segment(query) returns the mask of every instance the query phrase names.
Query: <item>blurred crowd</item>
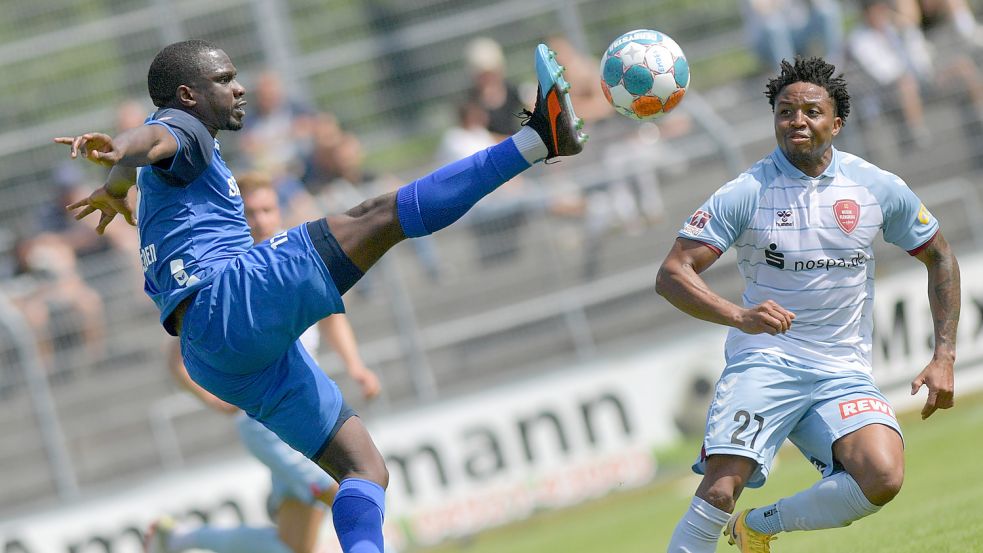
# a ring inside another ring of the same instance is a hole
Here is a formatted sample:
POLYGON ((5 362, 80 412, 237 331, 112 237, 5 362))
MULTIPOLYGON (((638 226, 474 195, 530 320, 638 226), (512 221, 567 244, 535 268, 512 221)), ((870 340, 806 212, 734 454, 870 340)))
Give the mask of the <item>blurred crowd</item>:
POLYGON ((834 0, 740 0, 748 43, 763 66, 770 71, 783 59, 798 55, 821 55, 839 67, 845 69, 857 112, 852 119, 861 125, 884 114, 891 114, 898 126, 898 147, 923 149, 929 146, 931 137, 924 115, 925 102, 937 98, 952 98, 963 110, 964 130, 969 140, 983 148, 983 76, 972 55, 983 48, 983 29, 965 0, 856 0, 845 2, 834 0), (847 32, 844 8, 850 8, 857 18, 847 32))
MULTIPOLYGON (((822 55, 846 70, 860 124, 881 114, 896 114, 898 148, 923 148, 932 140, 922 110, 927 98, 951 97, 959 104, 970 140, 983 142, 983 78, 972 54, 983 47, 983 31, 965 0, 740 0, 746 38, 763 74, 773 74, 779 61, 798 55, 822 55)), ((566 69, 578 115, 583 117, 594 140, 582 158, 567 162, 573 167, 600 167, 606 176, 602 182, 553 188, 550 195, 538 193, 534 175, 516 178, 474 209, 463 224, 473 241, 474 262, 483 269, 500 265, 520 254, 524 229, 532 218, 545 213, 568 220, 580 230, 576 244, 584 280, 598 277, 603 239, 615 232, 639 233, 665 217, 658 174, 673 157, 665 139, 690 133, 695 126, 684 108, 652 124, 640 125, 615 115, 600 90, 598 60, 561 35, 547 40, 566 69)), ((34 228, 22 230, 14 240, 14 255, 0 284, 36 335, 42 363, 56 376, 54 368, 99 362, 106 350, 104 291, 96 287, 100 266, 122 267, 126 289, 115 293, 141 295, 142 278, 135 230, 117 222, 102 237, 94 232, 94 221, 76 222, 64 207, 85 196, 100 182, 82 164, 65 162, 52 169, 49 200, 36 215, 34 228), (70 363, 58 356, 70 351, 70 363)), ((223 143, 234 140, 233 173, 259 172, 274 182, 287 227, 328 214, 344 212, 366 198, 404 184, 393 175, 377 174, 366 167, 363 142, 333 115, 289 95, 281 74, 267 70, 248 79, 249 114, 244 128, 236 137, 222 136, 223 143)), ((469 91, 446 109, 454 115, 434 150, 432 166, 445 164, 492 145, 515 132, 523 120, 518 115, 535 104, 535 84, 510 81, 503 47, 490 37, 474 38, 463 51, 469 91)), ((458 261, 449 263, 433 239, 410 241, 421 272, 434 283, 454 280, 458 261)), ((149 103, 134 100, 117 107, 116 132, 141 124, 151 110, 149 103)), ((356 286, 356 295, 373 295, 373 277, 356 286)), ((143 298, 130 304, 151 307, 143 298)))

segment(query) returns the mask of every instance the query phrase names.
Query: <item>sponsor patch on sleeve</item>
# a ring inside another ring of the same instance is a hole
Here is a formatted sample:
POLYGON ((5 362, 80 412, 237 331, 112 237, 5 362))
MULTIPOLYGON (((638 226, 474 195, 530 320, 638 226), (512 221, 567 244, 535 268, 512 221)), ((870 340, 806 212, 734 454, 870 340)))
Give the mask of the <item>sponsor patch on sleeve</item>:
POLYGON ((926 225, 930 223, 932 219, 932 215, 926 207, 921 203, 917 218, 918 222, 924 225, 926 225))
POLYGON ((683 228, 683 232, 689 234, 696 236, 696 235, 700 235, 712 217, 711 214, 703 210, 697 210, 691 217, 687 223, 683 228))
POLYGON ((896 417, 894 410, 886 401, 877 398, 869 397, 867 398, 860 398, 839 403, 839 409, 842 420, 861 414, 871 412, 879 412, 887 415, 895 419, 896 417))

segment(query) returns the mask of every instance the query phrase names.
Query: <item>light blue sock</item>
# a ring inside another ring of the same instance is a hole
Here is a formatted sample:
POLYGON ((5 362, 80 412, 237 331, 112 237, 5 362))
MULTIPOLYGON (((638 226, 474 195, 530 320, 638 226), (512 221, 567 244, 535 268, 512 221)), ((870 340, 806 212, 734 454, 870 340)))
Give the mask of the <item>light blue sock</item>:
POLYGON ((176 532, 172 534, 168 542, 168 548, 177 551, 183 551, 187 549, 200 549, 212 551, 216 553, 294 553, 278 538, 276 527, 252 527, 248 526, 230 527, 215 527, 205 525, 186 532, 176 532))
POLYGON ((511 137, 503 142, 443 167, 397 190, 397 214, 405 236, 412 238, 428 235, 441 229, 458 220, 483 197, 531 166, 523 154, 516 139, 511 137))
POLYGON ((854 521, 874 513, 881 509, 866 498, 858 484, 848 473, 840 472, 819 481, 811 487, 765 508, 752 510, 747 517, 748 526, 757 531, 771 534, 776 533, 774 524, 777 520, 779 531, 814 530, 848 526, 854 521), (775 511, 769 518, 762 515, 769 511, 775 511), (754 516, 759 510, 763 511, 761 517, 754 516), (765 518, 770 519, 767 523, 763 522, 765 518))
POLYGON ((713 553, 716 549, 717 543, 722 529, 728 520, 730 514, 720 510, 698 497, 693 497, 689 508, 675 528, 667 549, 668 553, 713 553))
POLYGON ((384 549, 382 530, 384 515, 384 490, 380 485, 364 479, 348 478, 341 482, 332 506, 333 523, 344 553, 383 553, 384 549))
POLYGON ((781 516, 778 510, 777 503, 766 506, 752 509, 748 514, 746 518, 746 524, 755 531, 767 534, 776 534, 784 530, 781 520, 781 516))

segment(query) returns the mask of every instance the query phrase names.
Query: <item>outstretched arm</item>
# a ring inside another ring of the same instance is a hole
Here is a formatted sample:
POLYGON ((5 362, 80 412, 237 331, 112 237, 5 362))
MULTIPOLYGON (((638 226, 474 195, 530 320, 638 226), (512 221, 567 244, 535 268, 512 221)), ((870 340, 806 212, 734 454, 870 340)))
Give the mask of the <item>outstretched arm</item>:
POLYGON ((915 256, 926 266, 928 273, 928 297, 933 318, 935 347, 933 357, 926 367, 912 382, 912 396, 924 385, 928 387, 929 394, 921 413, 923 419, 928 418, 938 409, 948 409, 954 405, 954 384, 953 367, 955 359, 956 337, 961 302, 960 275, 958 263, 947 242, 940 231, 926 248, 915 256))
POLYGON ((68 210, 77 210, 74 217, 79 220, 98 210, 102 214, 95 230, 102 235, 108 224, 120 213, 130 225, 136 225, 131 209, 126 200, 127 191, 136 181, 136 167, 148 165, 175 156, 179 146, 170 132, 160 125, 145 125, 122 132, 114 138, 101 133, 88 133, 74 137, 61 137, 53 139, 57 143, 69 145, 71 158, 77 158, 79 154, 95 163, 111 167, 110 174, 104 186, 94 191, 88 198, 67 206, 68 210))
POLYGON ((750 334, 767 333, 772 334, 783 333, 789 329, 795 316, 775 302, 770 300, 748 309, 738 306, 715 293, 699 275, 718 259, 717 253, 701 242, 678 237, 658 272, 655 290, 680 310, 696 318, 723 325, 732 326, 750 334))
POLYGON ((380 383, 375 373, 366 367, 359 352, 354 332, 348 319, 344 314, 337 313, 329 316, 318 323, 321 336, 328 341, 334 351, 339 355, 346 367, 349 377, 359 384, 366 399, 371 399, 380 393, 380 383))
POLYGON ((121 165, 132 167, 146 166, 174 156, 178 149, 177 140, 161 125, 144 125, 127 130, 114 137, 101 133, 88 133, 73 137, 55 137, 54 142, 70 146, 70 156, 74 159, 81 155, 92 162, 106 166, 121 165))

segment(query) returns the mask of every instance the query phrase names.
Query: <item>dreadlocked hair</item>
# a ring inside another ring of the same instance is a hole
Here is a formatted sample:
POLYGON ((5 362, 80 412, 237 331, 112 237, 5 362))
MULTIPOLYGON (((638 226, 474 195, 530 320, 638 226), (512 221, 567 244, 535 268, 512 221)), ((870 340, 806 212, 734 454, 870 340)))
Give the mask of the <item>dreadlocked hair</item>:
POLYGON ((192 84, 200 77, 202 69, 202 53, 218 50, 216 46, 207 41, 194 39, 170 44, 161 50, 155 57, 148 71, 148 91, 155 106, 163 107, 171 103, 174 99, 179 86, 192 84))
POLYGON ((793 63, 782 59, 780 74, 767 82, 765 93, 771 106, 774 111, 776 98, 783 88, 797 82, 808 82, 824 88, 828 93, 835 107, 835 115, 845 121, 850 111, 850 96, 842 73, 834 77, 835 66, 818 57, 803 58, 797 55, 793 63))

